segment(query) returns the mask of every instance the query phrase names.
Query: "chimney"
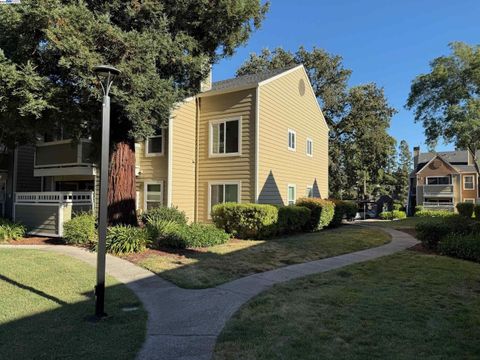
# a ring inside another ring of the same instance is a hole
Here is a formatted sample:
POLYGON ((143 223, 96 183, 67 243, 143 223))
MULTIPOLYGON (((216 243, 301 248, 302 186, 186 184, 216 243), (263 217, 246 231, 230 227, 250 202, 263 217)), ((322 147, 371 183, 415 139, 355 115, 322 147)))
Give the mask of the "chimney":
POLYGON ((418 164, 420 152, 420 148, 421 147, 417 146, 413 148, 413 156, 414 166, 414 170, 416 170, 418 164))
POLYGON ((208 76, 201 82, 200 86, 200 90, 201 92, 205 92, 211 90, 212 86, 212 68, 210 65, 210 70, 208 76))

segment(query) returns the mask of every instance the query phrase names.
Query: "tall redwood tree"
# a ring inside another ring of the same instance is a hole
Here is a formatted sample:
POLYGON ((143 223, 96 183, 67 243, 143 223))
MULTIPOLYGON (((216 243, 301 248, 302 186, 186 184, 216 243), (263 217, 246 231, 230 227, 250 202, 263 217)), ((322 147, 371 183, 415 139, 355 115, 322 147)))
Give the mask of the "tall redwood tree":
POLYGON ((19 138, 23 141, 32 140, 40 125, 47 123, 51 131, 60 127, 75 138, 90 136, 97 140, 100 127, 101 94, 92 70, 97 64, 111 64, 123 72, 112 87, 112 125, 111 164, 109 180, 109 216, 112 223, 135 223, 135 140, 152 135, 165 123, 175 102, 198 91, 200 81, 207 75, 210 65, 220 58, 232 55, 236 47, 246 42, 253 30, 259 27, 268 8, 268 3, 262 5, 261 0, 84 0, 23 0, 21 4, 0 7, 0 49, 5 55, 3 66, 14 66, 17 70, 28 69, 21 74, 28 77, 14 84, 19 94, 27 94, 41 87, 41 92, 35 92, 35 109, 28 108, 22 112, 16 106, 14 114, 19 120, 27 112, 29 124, 19 138))

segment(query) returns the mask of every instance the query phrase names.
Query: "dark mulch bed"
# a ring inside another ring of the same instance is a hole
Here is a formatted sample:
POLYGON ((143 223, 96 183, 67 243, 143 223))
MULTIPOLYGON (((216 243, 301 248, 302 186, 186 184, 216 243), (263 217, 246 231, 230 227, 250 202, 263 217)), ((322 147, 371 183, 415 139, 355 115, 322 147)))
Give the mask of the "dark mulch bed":
POLYGON ((33 237, 28 237, 17 240, 10 240, 8 243, 12 245, 65 245, 65 244, 61 238, 57 238, 39 237, 31 236, 33 237))

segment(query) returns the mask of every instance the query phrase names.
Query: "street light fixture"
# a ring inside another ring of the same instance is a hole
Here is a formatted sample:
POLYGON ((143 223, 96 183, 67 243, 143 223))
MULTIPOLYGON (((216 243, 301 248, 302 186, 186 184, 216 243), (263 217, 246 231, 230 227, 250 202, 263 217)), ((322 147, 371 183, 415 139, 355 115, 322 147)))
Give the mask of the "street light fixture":
POLYGON ((120 74, 120 71, 113 67, 108 65, 95 66, 94 70, 100 82, 103 92, 102 125, 101 160, 100 183, 99 206, 98 236, 97 257, 97 280, 95 288, 95 316, 99 319, 107 316, 104 310, 105 290, 105 274, 106 252, 107 219, 108 201, 108 180, 109 158, 110 126, 110 99, 109 94, 111 86, 115 77, 120 74))

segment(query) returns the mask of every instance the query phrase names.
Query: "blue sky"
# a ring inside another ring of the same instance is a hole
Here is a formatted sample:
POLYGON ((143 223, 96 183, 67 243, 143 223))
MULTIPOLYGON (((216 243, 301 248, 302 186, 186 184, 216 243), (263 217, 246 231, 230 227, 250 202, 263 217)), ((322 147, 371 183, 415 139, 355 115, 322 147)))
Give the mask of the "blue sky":
MULTIPOLYGON (((310 49, 315 46, 343 57, 345 67, 353 70, 349 85, 375 82, 384 89, 390 104, 400 112, 394 116, 389 133, 399 141, 405 138, 411 147, 418 145, 425 149, 423 130, 421 124, 414 124, 412 113, 404 108, 411 82, 418 74, 427 72, 429 68, 429 61, 441 55, 449 53, 448 44, 453 41, 463 41, 472 45, 480 43, 480 0, 329 0, 271 0, 270 10, 261 29, 253 34, 247 45, 239 49, 233 57, 222 61, 214 66, 213 73, 214 81, 220 80, 234 76, 236 70, 247 57, 249 53, 258 52, 263 48, 281 47, 295 51, 301 44, 310 49)), ((436 151, 453 149, 454 146, 441 143, 437 146, 436 151)))

